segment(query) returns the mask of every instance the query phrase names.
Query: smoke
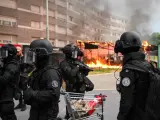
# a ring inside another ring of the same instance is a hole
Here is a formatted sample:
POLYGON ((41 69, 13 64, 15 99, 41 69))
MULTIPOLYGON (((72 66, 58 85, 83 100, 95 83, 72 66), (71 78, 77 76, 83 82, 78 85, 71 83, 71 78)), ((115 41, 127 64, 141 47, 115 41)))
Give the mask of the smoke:
POLYGON ((130 29, 128 30, 132 30, 137 32, 141 35, 143 36, 152 34, 154 32, 160 32, 160 21, 159 23, 160 17, 160 12, 159 14, 160 8, 160 0, 96 0, 99 2, 95 4, 98 6, 98 3, 102 3, 100 7, 103 10, 107 10, 107 11, 119 16, 120 17, 126 17, 126 19, 129 19, 130 23, 130 29), (104 7, 105 6, 107 7, 104 7))
POLYGON ((130 30, 133 30, 137 32, 142 36, 150 35, 151 34, 156 31, 155 27, 159 24, 158 21, 160 18, 159 12, 160 8, 159 10, 160 1, 158 0, 125 0, 126 4, 126 7, 128 10, 129 11, 128 14, 131 14, 130 19, 130 30))

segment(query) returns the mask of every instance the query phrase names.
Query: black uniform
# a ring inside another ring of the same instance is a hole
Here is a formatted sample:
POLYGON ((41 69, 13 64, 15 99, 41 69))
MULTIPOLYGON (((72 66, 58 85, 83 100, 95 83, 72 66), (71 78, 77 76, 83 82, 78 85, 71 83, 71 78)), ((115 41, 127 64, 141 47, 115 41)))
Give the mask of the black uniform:
POLYGON ((83 56, 83 54, 78 47, 71 44, 70 44, 68 45, 67 45, 62 49, 64 54, 65 54, 66 58, 60 63, 60 67, 62 72, 63 78, 65 80, 66 84, 66 89, 68 92, 72 92, 83 93, 87 90, 88 91, 90 91, 94 89, 94 85, 93 84, 86 76, 88 75, 89 71, 89 69, 83 69, 83 67, 81 66, 85 65, 82 61, 81 63, 78 59, 77 60, 78 56, 83 56))
POLYGON ((30 46, 31 50, 37 54, 35 60, 36 58, 35 66, 36 64, 36 69, 32 74, 29 80, 29 84, 30 88, 29 88, 25 91, 24 92, 24 98, 25 102, 29 105, 31 105, 30 115, 29 120, 56 120, 59 110, 58 104, 60 95, 61 79, 61 77, 57 69, 50 64, 52 62, 50 58, 50 54, 52 54, 52 49, 53 51, 52 45, 46 40, 36 40, 32 42, 30 46))
POLYGON ((145 67, 144 66, 149 69, 152 69, 151 65, 145 60, 145 56, 144 53, 140 52, 139 51, 142 45, 140 38, 140 37, 137 33, 131 32, 126 32, 122 34, 120 40, 117 41, 115 47, 115 53, 121 52, 124 56, 123 61, 123 67, 121 72, 120 73, 120 83, 121 84, 117 85, 117 89, 120 93, 121 96, 119 113, 117 119, 120 120, 144 120, 145 110, 145 105, 147 97, 149 84, 149 76, 146 71, 145 71, 141 69, 145 67), (140 66, 143 65, 143 67, 140 66))
POLYGON ((3 59, 4 65, 3 64, 3 68, 0 69, 0 116, 2 119, 3 120, 17 120, 16 116, 15 115, 14 108, 14 104, 13 99, 16 95, 16 86, 18 82, 20 74, 19 68, 19 64, 18 60, 15 55, 16 55, 17 50, 16 49, 13 45, 5 45, 4 48, 7 49, 8 53, 9 53, 7 57, 3 59))
MULTIPOLYGON (((120 89, 119 91, 121 96, 119 113, 117 119, 120 120, 143 120, 143 119, 145 112, 145 103, 148 93, 149 81, 149 77, 147 73, 142 71, 141 73, 140 70, 136 70, 136 67, 135 70, 128 69, 123 68, 123 69, 120 73, 121 80, 120 83, 120 89)), ((129 63, 135 64, 134 63, 135 59, 138 63, 138 61, 142 62, 143 65, 144 63, 147 68, 148 66, 148 69, 151 69, 151 65, 146 61, 143 59, 145 59, 145 55, 143 53, 139 52, 133 52, 135 53, 130 53, 124 56, 123 65, 124 66, 130 65, 129 63)))
MULTIPOLYGON (((79 67, 78 69, 77 65, 74 65, 73 62, 75 62, 69 59, 68 60, 66 59, 62 61, 60 65, 61 70, 63 74, 63 77, 66 83, 66 91, 69 92, 78 92, 79 94, 80 90, 80 84, 79 84, 81 80, 79 80, 83 78, 80 77, 80 79, 77 75, 79 71, 79 67)), ((83 90, 82 92, 84 92, 83 90)))
MULTIPOLYGON (((63 51, 66 56, 66 58, 60 63, 60 67, 62 72, 63 78, 65 80, 66 84, 66 91, 69 92, 84 93, 86 91, 90 91, 94 89, 94 85, 93 84, 86 76, 87 76, 89 71, 84 71, 86 70, 82 69, 80 65, 76 64, 76 61, 79 62, 77 58, 79 56, 77 55, 82 55, 82 53, 79 49, 79 48, 75 46, 68 44, 70 45, 65 46, 63 49, 63 51)), ((66 108, 66 114, 65 118, 68 119, 69 117, 69 115, 66 108)), ((83 64, 85 63, 81 63, 79 64, 83 64)))

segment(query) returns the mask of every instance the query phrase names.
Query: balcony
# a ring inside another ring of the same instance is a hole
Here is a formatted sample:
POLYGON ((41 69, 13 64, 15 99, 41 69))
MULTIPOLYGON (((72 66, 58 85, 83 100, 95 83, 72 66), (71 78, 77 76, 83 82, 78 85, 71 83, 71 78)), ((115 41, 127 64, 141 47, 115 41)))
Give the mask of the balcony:
POLYGON ((59 0, 55 3, 58 5, 65 8, 67 7, 67 2, 66 2, 62 0, 59 0))

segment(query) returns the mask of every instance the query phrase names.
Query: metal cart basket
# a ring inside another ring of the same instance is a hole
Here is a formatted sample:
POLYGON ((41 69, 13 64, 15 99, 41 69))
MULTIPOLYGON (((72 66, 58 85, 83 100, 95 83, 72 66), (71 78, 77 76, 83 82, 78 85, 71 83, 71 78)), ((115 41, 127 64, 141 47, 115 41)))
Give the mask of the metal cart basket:
POLYGON ((104 101, 107 99, 105 99, 107 96, 101 94, 99 95, 90 94, 76 93, 66 92, 61 93, 64 95, 65 102, 67 106, 68 112, 70 116, 70 119, 68 120, 88 120, 92 118, 95 120, 96 119, 104 120, 103 111, 104 113, 104 101))

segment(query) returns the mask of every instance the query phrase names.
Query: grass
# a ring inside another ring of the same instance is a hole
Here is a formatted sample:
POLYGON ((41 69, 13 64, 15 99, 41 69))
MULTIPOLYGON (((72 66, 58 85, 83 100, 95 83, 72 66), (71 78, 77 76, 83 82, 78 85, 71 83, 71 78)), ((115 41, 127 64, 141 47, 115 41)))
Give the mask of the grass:
POLYGON ((106 69, 100 68, 98 69, 94 69, 94 71, 92 71, 88 74, 91 75, 96 74, 100 74, 111 73, 117 70, 117 71, 120 71, 122 69, 116 70, 118 69, 108 68, 104 68, 106 69))

